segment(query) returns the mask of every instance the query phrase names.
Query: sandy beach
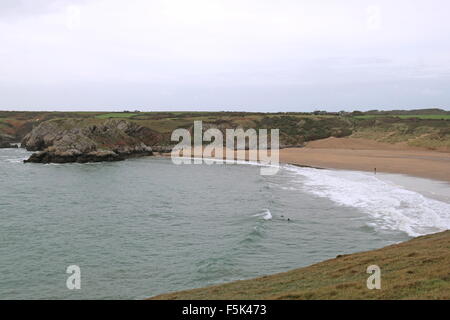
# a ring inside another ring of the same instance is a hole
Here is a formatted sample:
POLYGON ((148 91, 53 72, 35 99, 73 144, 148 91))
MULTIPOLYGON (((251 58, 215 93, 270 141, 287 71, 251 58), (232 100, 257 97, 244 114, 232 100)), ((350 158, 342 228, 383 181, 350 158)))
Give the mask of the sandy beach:
MULTIPOLYGON (((450 152, 445 152, 433 151, 420 148, 411 147, 404 144, 396 144, 382 143, 371 140, 352 138, 329 138, 327 139, 319 140, 308 143, 305 148, 289 148, 281 149, 279 155, 280 162, 283 163, 321 168, 352 170, 374 172, 376 167, 377 172, 404 174, 418 177, 450 182, 450 152)), ((244 157, 238 157, 235 150, 235 158, 242 159, 244 157)), ((248 160, 248 152, 247 150, 245 160, 248 160)), ((163 155, 170 156, 170 153, 163 155)))
POLYGON ((326 140, 315 141, 310 143, 304 148, 300 148, 284 149, 280 150, 280 161, 286 163, 326 168, 367 171, 373 172, 376 167, 377 172, 398 173, 450 182, 450 153, 431 151, 401 145, 387 144, 363 139, 343 138, 339 139, 335 138, 324 139, 326 140))

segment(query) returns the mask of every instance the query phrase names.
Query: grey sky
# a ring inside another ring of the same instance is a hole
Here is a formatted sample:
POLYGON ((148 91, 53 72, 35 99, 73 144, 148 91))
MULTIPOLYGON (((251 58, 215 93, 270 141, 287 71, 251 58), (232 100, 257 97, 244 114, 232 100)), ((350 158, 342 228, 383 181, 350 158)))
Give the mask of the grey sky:
POLYGON ((143 110, 234 110, 257 111, 311 111, 317 109, 336 110, 438 107, 450 109, 450 85, 450 2, 446 0, 381 0, 377 1, 355 0, 152 0, 0 0, 0 109, 34 110, 119 110, 138 107, 143 110))

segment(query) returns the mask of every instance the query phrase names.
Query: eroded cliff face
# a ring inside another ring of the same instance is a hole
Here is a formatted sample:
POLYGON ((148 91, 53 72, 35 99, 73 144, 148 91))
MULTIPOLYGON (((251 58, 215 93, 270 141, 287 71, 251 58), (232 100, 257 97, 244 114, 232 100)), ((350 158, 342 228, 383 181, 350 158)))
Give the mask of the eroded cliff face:
POLYGON ((26 162, 51 163, 82 162, 117 161, 132 157, 152 155, 152 148, 145 143, 154 138, 155 134, 151 129, 141 126, 131 121, 123 120, 105 120, 101 122, 92 122, 81 119, 60 119, 43 122, 22 139, 22 146, 31 151, 39 151, 31 156, 26 162))

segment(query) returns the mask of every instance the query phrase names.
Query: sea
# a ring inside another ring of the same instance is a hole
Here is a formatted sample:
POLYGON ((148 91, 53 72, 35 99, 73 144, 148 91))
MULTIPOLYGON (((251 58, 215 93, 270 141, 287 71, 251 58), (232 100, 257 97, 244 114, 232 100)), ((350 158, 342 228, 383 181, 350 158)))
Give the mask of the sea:
POLYGON ((143 299, 160 294, 268 275, 306 266, 341 255, 370 250, 405 241, 415 237, 450 229, 450 184, 443 182, 400 175, 338 170, 328 170, 282 165, 275 176, 262 176, 257 163, 174 165, 170 158, 146 157, 117 162, 84 164, 23 164, 31 153, 21 149, 0 149, 0 299, 143 299), (70 265, 79 267, 79 289, 70 290, 68 284, 70 265))

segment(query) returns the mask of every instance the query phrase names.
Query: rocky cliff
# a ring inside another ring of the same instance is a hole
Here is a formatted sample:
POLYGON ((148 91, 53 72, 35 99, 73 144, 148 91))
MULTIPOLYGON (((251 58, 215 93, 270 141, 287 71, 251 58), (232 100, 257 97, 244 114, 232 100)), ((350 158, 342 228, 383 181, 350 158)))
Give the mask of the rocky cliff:
POLYGON ((134 122, 125 120, 86 121, 85 119, 58 119, 43 122, 22 139, 22 146, 31 151, 39 151, 31 156, 26 162, 49 163, 58 163, 77 162, 81 163, 107 161, 117 161, 132 157, 153 155, 152 148, 145 143, 156 134, 150 129, 139 125, 134 122))
POLYGON ((0 149, 3 148, 17 148, 17 145, 12 143, 15 141, 14 140, 14 137, 6 134, 0 134, 0 149))

